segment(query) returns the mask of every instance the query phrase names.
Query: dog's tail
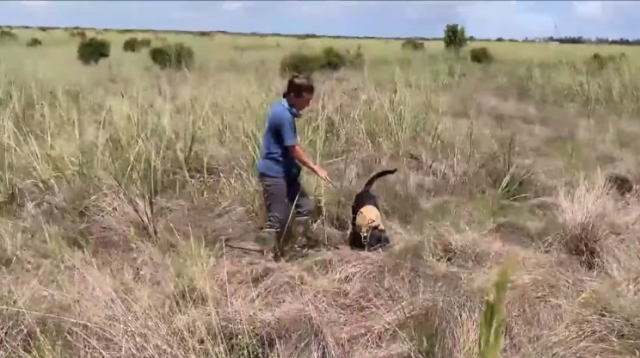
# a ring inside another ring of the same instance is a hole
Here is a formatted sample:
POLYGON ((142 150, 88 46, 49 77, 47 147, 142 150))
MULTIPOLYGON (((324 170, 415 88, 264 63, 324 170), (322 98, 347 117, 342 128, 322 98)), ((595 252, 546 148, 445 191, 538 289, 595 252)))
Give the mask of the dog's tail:
POLYGON ((372 176, 365 184, 363 190, 369 190, 377 180, 385 176, 395 174, 397 170, 398 169, 392 169, 388 170, 384 170, 377 173, 372 176))

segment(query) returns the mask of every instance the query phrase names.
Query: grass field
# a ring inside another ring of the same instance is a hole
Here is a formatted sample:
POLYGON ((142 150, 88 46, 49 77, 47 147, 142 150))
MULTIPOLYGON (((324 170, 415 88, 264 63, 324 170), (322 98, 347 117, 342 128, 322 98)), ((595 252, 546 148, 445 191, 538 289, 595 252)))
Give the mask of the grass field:
POLYGON ((622 198, 604 183, 608 173, 618 173, 639 179, 640 49, 630 47, 512 43, 471 43, 469 47, 488 46, 498 61, 485 67, 444 53, 441 42, 428 43, 424 52, 400 51, 401 41, 144 34, 153 40, 183 41, 194 48, 197 64, 189 73, 161 72, 144 53, 123 53, 122 42, 133 34, 103 33, 112 43, 111 57, 95 66, 83 66, 76 59, 77 41, 62 30, 16 30, 20 41, 0 44, 0 296, 0 357, 231 357, 235 358, 280 357, 478 357, 479 324, 486 290, 501 262, 512 257, 518 266, 506 297, 507 324, 503 357, 637 357, 640 351, 640 221, 640 197, 635 191, 622 198), (346 249, 320 252, 296 261, 278 263, 229 248, 221 243, 251 239, 264 217, 254 165, 268 105, 282 94, 284 80, 277 74, 281 57, 296 49, 353 48, 360 44, 367 62, 364 69, 318 75, 316 99, 297 127, 304 147, 328 171, 341 190, 325 187, 309 173, 303 174, 308 189, 324 209, 315 230, 336 244, 345 241, 351 198, 372 172, 395 166, 399 172, 375 184, 394 246, 386 253, 355 253, 346 249), (598 72, 582 65, 594 53, 626 53, 628 60, 598 72), (23 44, 35 35, 44 42, 42 47, 28 48, 23 44))

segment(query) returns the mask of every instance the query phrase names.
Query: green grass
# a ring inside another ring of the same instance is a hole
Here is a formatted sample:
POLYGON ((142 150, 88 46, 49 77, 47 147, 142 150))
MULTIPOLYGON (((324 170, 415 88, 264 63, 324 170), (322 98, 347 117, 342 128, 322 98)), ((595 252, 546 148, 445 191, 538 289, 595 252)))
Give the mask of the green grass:
POLYGON ((112 42, 110 57, 93 66, 82 66, 76 59, 77 40, 68 31, 19 29, 19 41, 0 43, 0 353, 7 357, 362 357, 633 356, 640 338, 640 321, 633 312, 640 248, 636 243, 638 203, 634 195, 622 201, 602 188, 599 174, 614 171, 636 178, 640 106, 639 49, 632 47, 471 42, 469 48, 486 46, 497 59, 488 67, 444 52, 442 42, 427 42, 424 51, 401 51, 401 40, 307 39, 223 35, 103 33, 97 35, 112 42), (251 242, 265 216, 255 169, 267 106, 281 96, 285 80, 279 74, 280 59, 292 51, 316 52, 327 46, 353 51, 360 45, 366 61, 363 68, 316 76, 317 92, 312 105, 300 120, 297 128, 304 150, 327 170, 341 189, 329 188, 305 171, 304 184, 325 212, 314 228, 324 239, 344 245, 351 198, 371 173, 390 166, 400 170, 375 186, 394 248, 387 253, 319 252, 293 262, 279 262, 233 249, 222 242, 251 242), (189 72, 162 71, 153 65, 146 51, 123 53, 122 42, 133 36, 153 39, 151 43, 183 42, 195 51, 195 64, 189 72), (517 239, 491 229, 506 219, 516 228, 552 227, 531 247, 516 246, 517 239), (499 274, 493 297, 485 301, 486 279, 512 253, 519 263, 505 300, 506 278, 499 274), (604 55, 626 52, 628 60, 600 71, 582 65, 595 51, 604 55), (589 244, 594 269, 585 266, 578 247, 589 244), (28 49, 24 42, 36 36, 44 45, 28 49))
POLYGON ((504 263, 498 271, 496 279, 488 293, 488 296, 485 301, 485 307, 480 322, 479 352, 480 358, 497 358, 501 356, 501 352, 504 344, 504 336, 506 324, 505 303, 505 299, 509 282, 514 274, 513 272, 515 263, 513 261, 504 263))

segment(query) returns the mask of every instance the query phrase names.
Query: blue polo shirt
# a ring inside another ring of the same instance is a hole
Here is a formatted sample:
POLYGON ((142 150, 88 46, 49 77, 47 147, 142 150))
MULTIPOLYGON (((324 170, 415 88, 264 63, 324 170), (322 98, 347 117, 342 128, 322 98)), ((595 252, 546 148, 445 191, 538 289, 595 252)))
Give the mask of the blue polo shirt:
POLYGON ((257 168, 259 175, 265 177, 295 179, 299 178, 301 170, 300 166, 294 158, 289 155, 288 148, 297 144, 297 132, 295 119, 301 115, 298 111, 290 107, 285 98, 280 101, 276 102, 271 105, 270 111, 267 121, 263 141, 260 159, 257 164, 257 168))

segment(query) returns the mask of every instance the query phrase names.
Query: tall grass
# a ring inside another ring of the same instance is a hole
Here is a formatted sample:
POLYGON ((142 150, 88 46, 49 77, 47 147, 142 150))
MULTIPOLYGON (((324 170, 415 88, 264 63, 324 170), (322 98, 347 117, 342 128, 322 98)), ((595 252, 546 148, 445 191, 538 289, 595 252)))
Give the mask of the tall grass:
MULTIPOLYGON (((581 65, 596 49, 585 45, 547 47, 541 44, 485 44, 497 58, 491 68, 443 53, 440 43, 427 43, 420 53, 401 52, 401 41, 262 38, 165 34, 167 40, 187 43, 196 53, 196 64, 190 72, 159 71, 144 54, 124 54, 119 44, 135 34, 104 33, 114 43, 112 57, 88 68, 75 60, 77 41, 58 29, 37 34, 44 44, 36 49, 6 43, 0 69, 0 356, 173 357, 433 357, 520 356, 631 356, 640 335, 633 307, 637 255, 636 199, 607 197, 607 208, 617 202, 617 210, 595 210, 602 215, 578 225, 565 219, 580 211, 582 195, 557 193, 591 191, 590 174, 595 171, 637 172, 639 84, 635 49, 624 49, 630 60, 598 72, 581 65), (348 203, 365 178, 382 167, 399 167, 399 173, 376 184, 375 189, 395 247, 390 252, 358 254, 347 250, 318 252, 297 261, 278 263, 231 249, 225 242, 251 241, 265 213, 254 169, 268 105, 283 93, 278 61, 291 50, 316 51, 328 45, 344 51, 360 45, 366 60, 364 68, 317 76, 317 97, 297 125, 301 143, 315 161, 325 166, 341 189, 327 188, 305 171, 304 184, 322 208, 316 229, 326 240, 343 244, 350 217, 348 203), (505 300, 506 270, 500 271, 494 294, 483 306, 484 288, 476 284, 513 252, 522 257, 505 300), (548 243, 571 242, 572 248, 588 241, 598 253, 597 270, 583 267, 579 251, 548 243), (583 228, 595 225, 597 238, 582 236, 583 228)), ((32 37, 28 29, 18 36, 32 37)))
POLYGON ((479 355, 483 358, 497 358, 501 356, 501 351, 504 344, 504 334, 506 325, 505 304, 505 299, 509 282, 514 274, 515 261, 508 261, 499 268, 496 279, 488 293, 488 297, 485 300, 485 307, 480 322, 479 349, 479 355))

